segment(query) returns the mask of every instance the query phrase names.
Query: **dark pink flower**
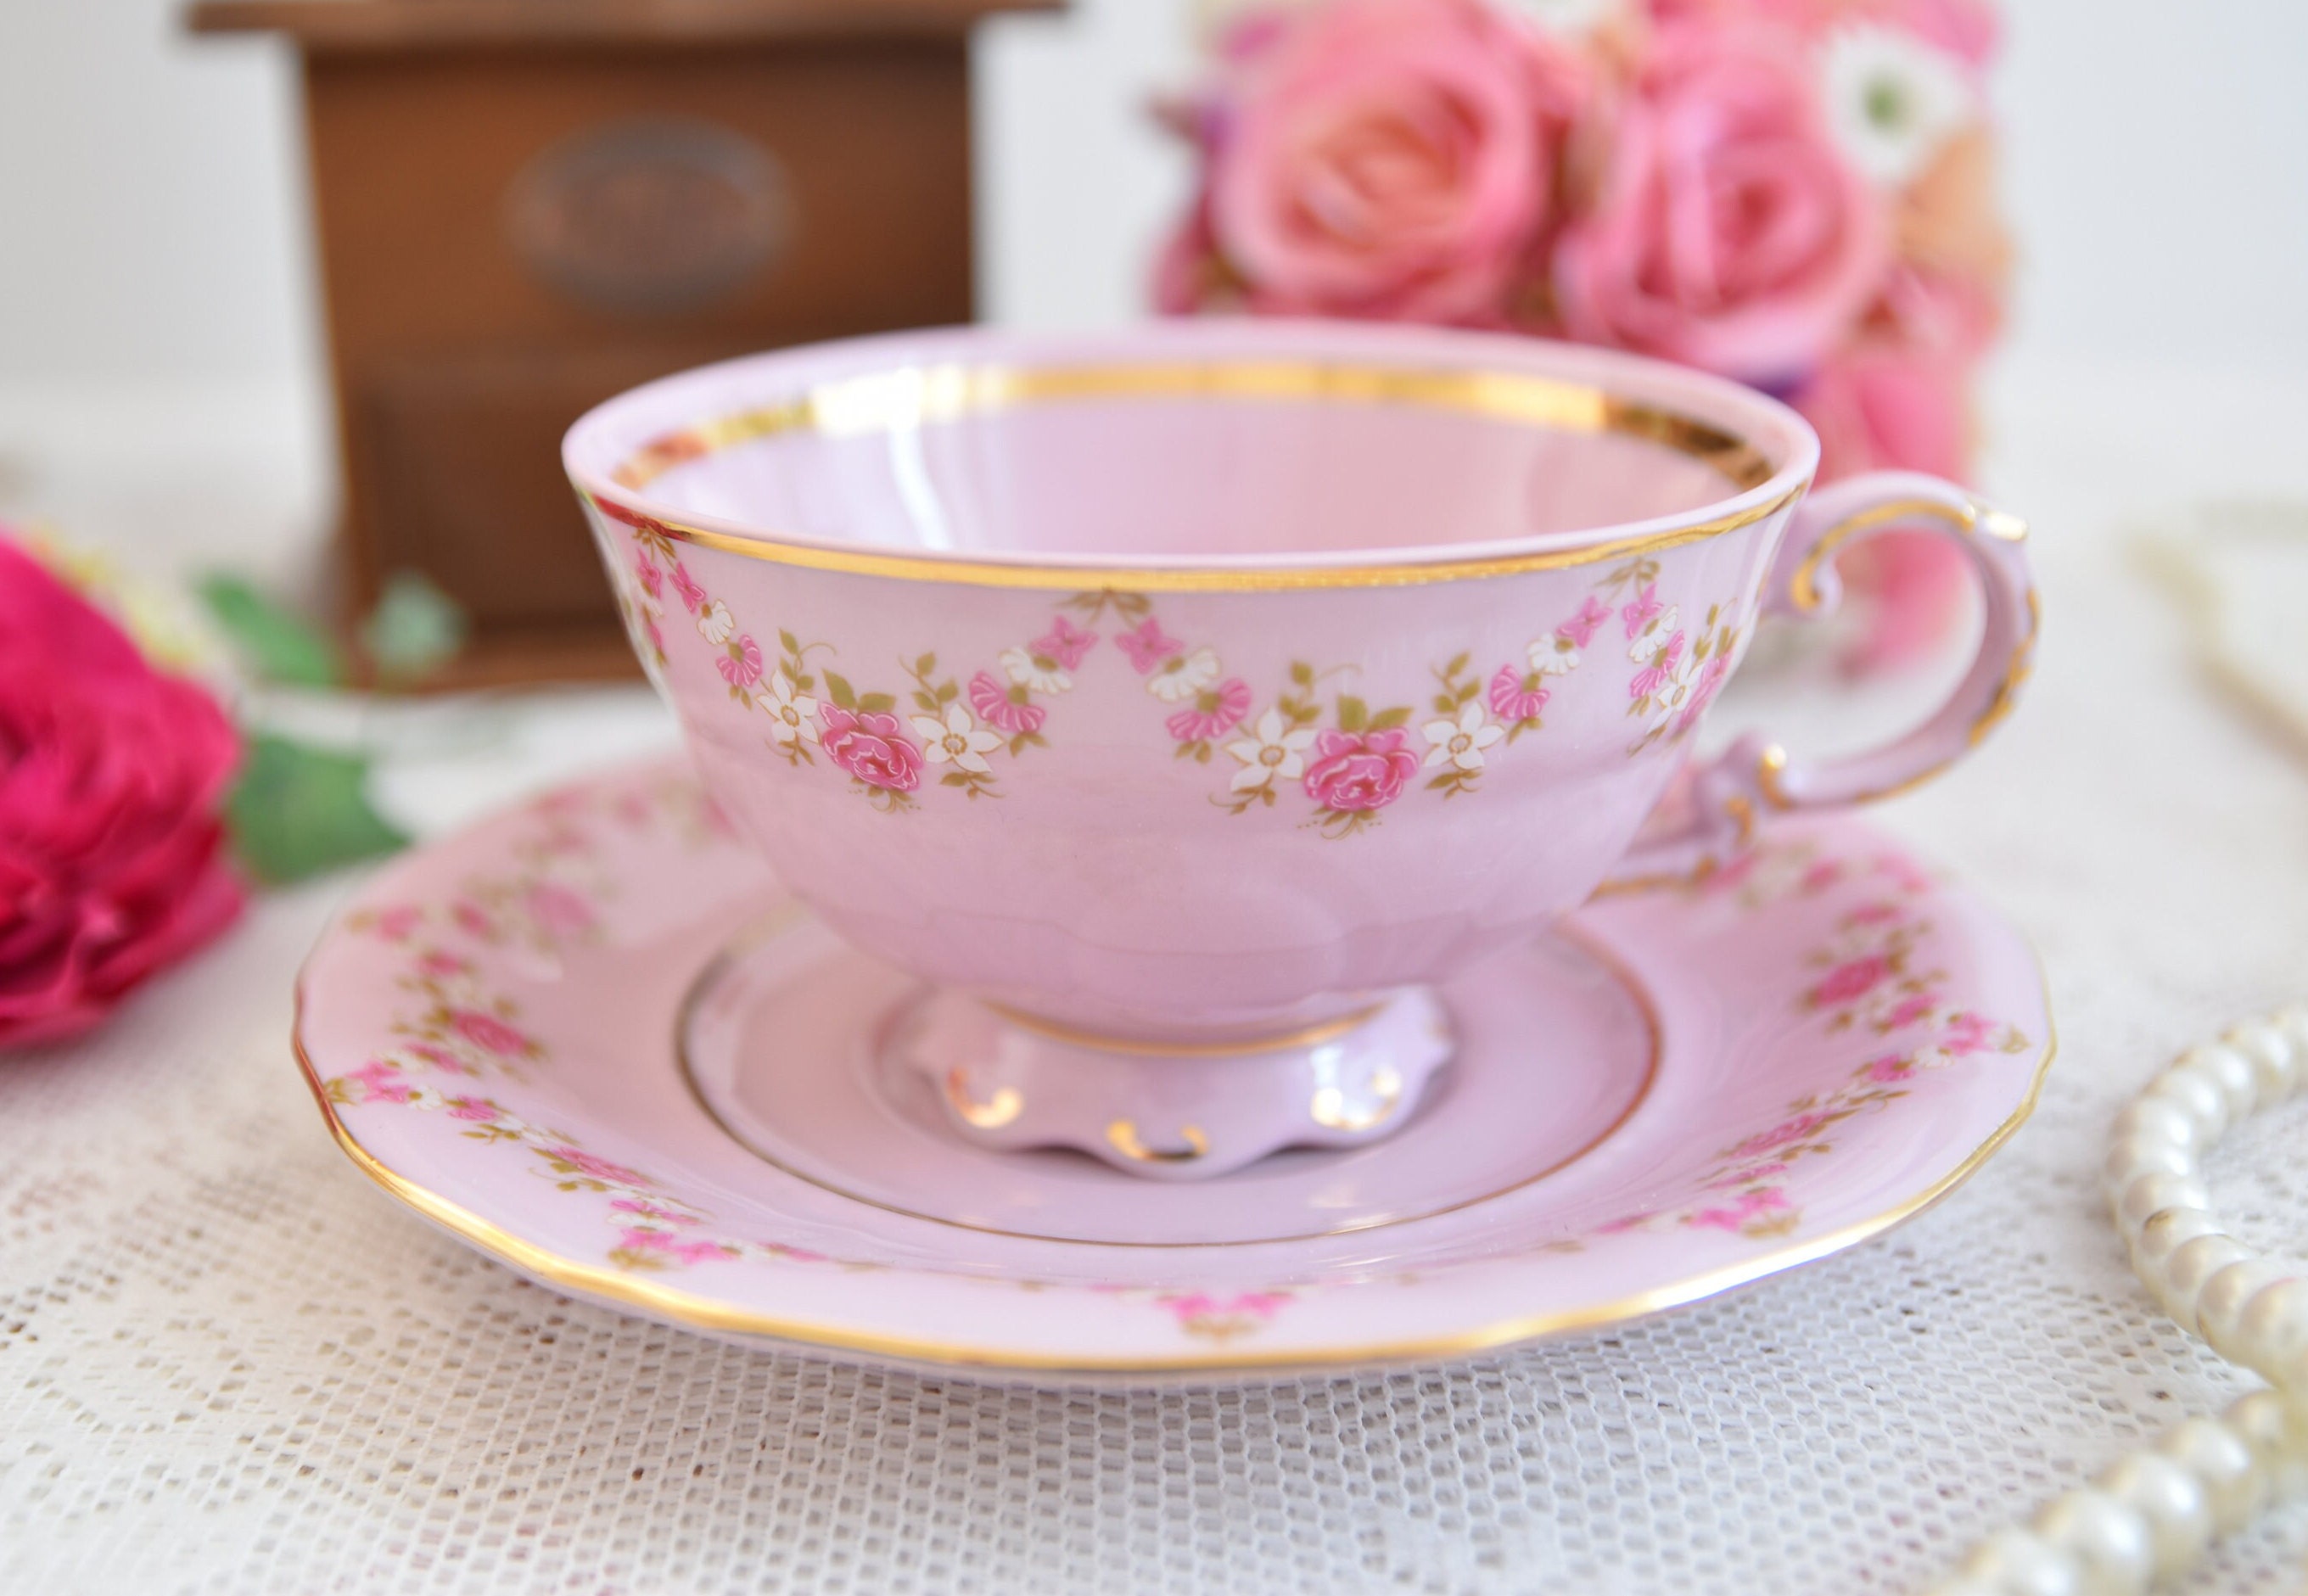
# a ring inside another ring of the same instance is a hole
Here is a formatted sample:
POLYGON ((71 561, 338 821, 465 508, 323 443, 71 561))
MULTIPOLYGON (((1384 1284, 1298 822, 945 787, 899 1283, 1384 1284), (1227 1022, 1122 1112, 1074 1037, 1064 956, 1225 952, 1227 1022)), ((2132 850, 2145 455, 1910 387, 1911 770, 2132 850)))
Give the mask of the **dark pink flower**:
POLYGON ((1880 954, 1867 954, 1849 961, 1835 968, 1810 992, 1810 1001, 1814 1006, 1831 1007, 1851 1003, 1867 995, 1892 973, 1889 961, 1880 954))
POLYGON ((1630 681, 1629 697, 1639 700, 1657 695, 1671 684, 1675 670, 1680 663, 1687 641, 1687 632, 1678 631, 1672 634, 1649 666, 1637 672, 1630 681))
POLYGON ((493 919, 478 905, 469 900, 460 899, 451 906, 451 918, 458 927, 477 938, 486 941, 495 941, 501 933, 493 919))
POLYGON ((642 554, 636 560, 636 573, 646 592, 653 599, 662 599, 663 570, 646 554, 642 554))
POLYGON ((1253 696, 1247 685, 1238 678, 1229 678, 1198 694, 1192 705, 1168 717, 1166 725, 1174 739, 1184 744, 1219 737, 1240 722, 1248 712, 1253 696))
POLYGON ((1740 1194, 1731 1207, 1705 1209, 1693 1212, 1684 1222, 1694 1228, 1716 1228, 1736 1232, 1749 1221, 1765 1213, 1786 1210, 1789 1203, 1783 1191, 1776 1186, 1740 1194))
POLYGON ((241 751, 238 737, 212 698, 191 682, 154 671, 119 627, 30 558, 0 538, 0 1048, 61 1039, 90 1028, 129 990, 220 933, 240 912, 243 892, 225 857, 220 809, 241 751))
POLYGON ((1753 1158, 1803 1141, 1827 1123, 1827 1116, 1820 1113, 1809 1113, 1795 1117, 1744 1142, 1727 1156, 1735 1160, 1753 1158))
POLYGON ((492 1122, 497 1118, 500 1111, 495 1105, 485 1100, 461 1097, 449 1100, 448 1105, 451 1117, 461 1120, 476 1122, 492 1122))
POLYGON ((555 936, 579 936, 594 928, 598 921, 594 910, 584 897, 572 889, 557 883, 544 882, 532 885, 524 897, 529 914, 538 926, 555 936))
POLYGON ((687 609, 694 616, 707 601, 707 591, 693 579, 680 562, 675 561, 671 568, 671 574, 677 592, 687 609))
POLYGON ((1184 644, 1164 634, 1157 619, 1150 617, 1136 628, 1118 634, 1115 639, 1129 658, 1138 674, 1145 675, 1167 660, 1183 651, 1184 644))
POLYGON ((1503 721, 1516 722, 1537 717, 1549 700, 1550 694, 1537 672, 1518 672, 1511 663, 1501 667, 1489 681, 1488 702, 1493 713, 1503 721))
POLYGON ((1046 717, 1046 710, 1027 699, 1025 687, 1007 686, 986 670, 979 670, 968 686, 970 703, 981 721, 1010 737, 1038 731, 1046 717))
POLYGON ((403 904, 390 907, 375 912, 372 923, 375 934, 383 940, 396 943, 404 942, 423 922, 424 910, 415 905, 403 904))
POLYGON ((685 1242, 667 1232, 643 1228, 633 1228, 623 1230, 620 1240, 623 1247, 633 1251, 660 1254, 685 1264, 725 1259, 731 1255, 730 1249, 722 1244, 708 1241, 685 1242))
POLYGON ((748 634, 741 634, 725 651, 717 663, 718 669, 731 686, 741 689, 749 687, 760 680, 762 673, 762 656, 754 640, 748 634))
POLYGON ((475 1045, 501 1057, 521 1057, 537 1052, 537 1044, 521 1031, 483 1010, 456 1009, 449 1012, 449 1023, 458 1035, 475 1045))
POLYGON ((1711 657, 1702 668, 1692 688, 1690 695, 1676 720, 1675 730, 1677 735, 1689 731, 1695 724, 1718 694, 1729 673, 1730 664, 1727 651, 1721 651, 1711 657))
POLYGON ((871 787, 908 793, 919 786, 922 762, 918 748, 905 736, 895 715, 883 712, 852 711, 827 702, 820 703, 821 746, 838 766, 871 787))
POLYGON ((1580 612, 1557 628, 1557 634, 1577 648, 1584 649, 1589 645, 1596 631, 1609 619, 1612 613, 1610 607, 1590 593, 1585 600, 1580 612))
POLYGON ((599 1156, 571 1145, 558 1145, 541 1149, 543 1155, 568 1166, 576 1172, 607 1183, 633 1186, 647 1186, 651 1184, 647 1177, 599 1156))
POLYGON ((1868 1063, 1863 1069, 1864 1078, 1875 1083, 1889 1083, 1907 1079, 1913 1072, 1913 1061, 1904 1056, 1894 1054, 1881 1057, 1868 1063))
POLYGON ((1042 637, 1033 641, 1029 646, 1036 653, 1053 659, 1063 668, 1070 670, 1077 667, 1098 640, 1098 634, 1094 631, 1075 627, 1063 614, 1054 617, 1052 629, 1042 637))
POLYGON ((1629 603, 1623 607, 1620 612, 1624 624, 1626 638, 1632 640, 1637 637, 1652 618, 1661 613, 1666 606, 1657 597, 1655 582, 1643 585, 1629 603))
POLYGON ((1323 808, 1344 813, 1371 812, 1394 803, 1419 768, 1418 755, 1408 747, 1405 732, 1391 729, 1363 733, 1326 730, 1316 738, 1303 783, 1307 797, 1323 808))
POLYGON ((469 961, 442 950, 435 949, 424 952, 415 962, 419 974, 435 979, 445 979, 467 973, 471 968, 469 961))

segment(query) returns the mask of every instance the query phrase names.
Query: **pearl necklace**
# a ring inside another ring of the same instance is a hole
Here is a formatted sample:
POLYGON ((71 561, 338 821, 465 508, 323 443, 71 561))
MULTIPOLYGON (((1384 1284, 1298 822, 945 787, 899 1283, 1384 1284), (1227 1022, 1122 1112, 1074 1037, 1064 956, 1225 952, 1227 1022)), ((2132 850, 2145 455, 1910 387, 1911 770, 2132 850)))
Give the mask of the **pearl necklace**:
POLYGON ((2220 1356, 2261 1374, 2272 1384, 2234 1402, 2220 1419, 2193 1418, 2040 1511, 2028 1528, 2006 1530, 1978 1546, 1956 1578, 1935 1588, 1936 1596, 2133 1596, 2192 1567, 2215 1536, 2243 1529, 2268 1502, 2308 1488, 2308 1281, 2297 1271, 2254 1255, 2219 1224, 2200 1175, 2200 1160, 2230 1126, 2308 1087, 2308 1006, 2295 1006, 2186 1052, 2117 1116, 2105 1169, 2106 1195, 2140 1278, 2181 1326, 2201 1336, 2220 1356))

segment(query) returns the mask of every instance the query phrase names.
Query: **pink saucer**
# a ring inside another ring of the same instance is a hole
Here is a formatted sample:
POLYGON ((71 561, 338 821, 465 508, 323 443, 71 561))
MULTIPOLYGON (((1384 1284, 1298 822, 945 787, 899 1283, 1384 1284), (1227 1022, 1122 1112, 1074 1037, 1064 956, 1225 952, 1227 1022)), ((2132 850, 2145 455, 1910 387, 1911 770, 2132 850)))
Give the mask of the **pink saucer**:
MULTIPOLYGON (((1608 1324, 1706 1297, 1853 1245, 1921 1211, 1974 1170, 2027 1117, 2053 1048, 2040 971, 2020 934, 1976 897, 1922 870, 1878 830, 1847 815, 1790 824, 1703 884, 1598 900, 1548 937, 1503 948, 1443 992, 1461 1046, 1410 1122, 1389 1140, 1346 1151, 1287 1152, 1205 1183, 1151 1184, 1072 1152, 992 1152, 947 1133, 932 1081, 890 1063, 913 984, 833 939, 789 901, 679 765, 655 765, 582 784, 412 853, 379 876, 314 952, 301 979, 297 1047, 334 1134, 356 1163, 418 1212, 544 1283, 713 1333, 1000 1375, 1129 1380, 1432 1359, 1608 1324)), ((957 1109, 1000 1114, 959 1083, 957 1109)))

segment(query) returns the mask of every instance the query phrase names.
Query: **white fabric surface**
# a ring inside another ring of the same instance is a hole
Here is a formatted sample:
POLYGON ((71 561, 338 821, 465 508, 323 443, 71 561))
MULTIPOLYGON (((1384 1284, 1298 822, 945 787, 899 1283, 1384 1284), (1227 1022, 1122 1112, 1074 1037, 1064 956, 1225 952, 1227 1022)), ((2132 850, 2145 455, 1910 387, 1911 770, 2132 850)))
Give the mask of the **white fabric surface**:
MULTIPOLYGON (((2177 620, 2123 561, 2116 534, 2131 504, 2216 484, 2239 435, 2214 428, 2193 453, 2100 390, 2020 411, 2002 455, 2004 497, 2034 513, 2049 617, 2040 677, 2016 720, 1961 774, 1884 811, 1886 821, 1993 893, 2033 936, 2048 967, 2063 1048, 2037 1117, 1967 1188, 1889 1238, 1732 1298, 1615 1333, 1447 1367, 1199 1392, 1099 1395, 976 1386, 733 1348, 555 1298, 428 1229, 375 1188, 331 1146, 286 1049, 291 972, 348 882, 272 897, 212 954, 161 981, 83 1045, 0 1059, 0 1592, 1899 1592, 1924 1584, 1975 1541, 2190 1413, 2216 1410, 2249 1384, 2166 1321, 2131 1280, 2096 1189, 2106 1118, 2170 1052, 2243 1014, 2308 994, 2308 772, 2201 691, 2185 662, 2177 620)), ((501 722, 521 737, 396 766, 393 801, 431 823, 663 734, 651 712, 619 698, 567 698, 501 722)), ((2235 1135, 2216 1156, 2215 1191, 2255 1245, 2296 1252, 2308 1193, 2302 1107, 2235 1135)), ((2308 1505, 2294 1505, 2222 1549, 2192 1589, 2229 1593, 2302 1588, 2308 1505)))

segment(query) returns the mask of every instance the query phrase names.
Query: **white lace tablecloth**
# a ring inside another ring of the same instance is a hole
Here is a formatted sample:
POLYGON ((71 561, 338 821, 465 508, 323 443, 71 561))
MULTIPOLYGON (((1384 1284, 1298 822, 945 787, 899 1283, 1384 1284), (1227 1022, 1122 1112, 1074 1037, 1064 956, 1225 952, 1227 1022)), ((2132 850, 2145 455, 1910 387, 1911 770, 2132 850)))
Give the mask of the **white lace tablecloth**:
MULTIPOLYGON (((2158 1314, 2134 1281, 2101 1211, 2096 1177, 2110 1113, 2170 1052, 2240 1015, 2308 994, 2308 772, 2201 689, 2170 609, 2122 556, 2127 516, 2259 470, 2264 485, 2298 470, 2299 417, 2258 415, 2178 436, 2097 387, 2012 409, 1999 469, 2005 498, 2034 513, 2049 615, 2041 675, 2020 716, 1966 772, 1882 813, 1886 821, 1993 893, 2032 935, 2048 967, 2063 1048, 2036 1119, 1968 1187, 1889 1238, 1726 1299, 1611 1334, 1450 1367, 1201 1392, 1099 1395, 979 1386, 730 1347, 560 1298, 480 1258, 393 1204, 330 1144, 286 1048, 291 974, 347 881, 271 897, 212 954, 161 981, 82 1046, 0 1059, 0 1592, 970 1591, 1847 1592, 1914 1589, 1972 1543, 2187 1414, 2218 1409, 2247 1384, 2158 1314)), ((394 768, 399 802, 441 819, 664 732, 632 698, 568 698, 484 714, 485 735, 394 768)), ((2252 1125, 2217 1154, 2216 1194, 2256 1245, 2295 1253, 2308 1209, 2307 1109, 2252 1125)), ((2291 1507, 2219 1550, 2198 1589, 2290 1592, 2308 1565, 2308 1506, 2291 1507)))

